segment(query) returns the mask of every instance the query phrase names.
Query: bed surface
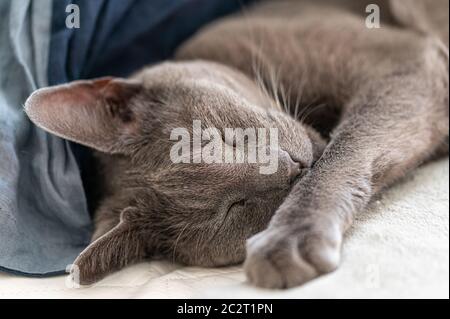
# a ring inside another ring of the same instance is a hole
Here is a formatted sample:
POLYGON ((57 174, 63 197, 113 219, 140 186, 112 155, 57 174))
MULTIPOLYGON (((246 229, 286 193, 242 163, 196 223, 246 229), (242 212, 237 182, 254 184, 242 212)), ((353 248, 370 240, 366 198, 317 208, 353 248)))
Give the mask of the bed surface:
POLYGON ((346 237, 341 267, 333 273, 311 282, 301 287, 283 291, 272 291, 253 288, 247 284, 241 267, 235 267, 208 269, 180 266, 165 262, 148 262, 132 266, 112 275, 90 288, 73 288, 66 284, 66 276, 42 279, 18 277, 0 272, 0 298, 264 298, 449 298, 449 161, 446 159, 426 165, 385 193, 380 199, 373 202, 368 210, 358 216, 354 226, 346 237))

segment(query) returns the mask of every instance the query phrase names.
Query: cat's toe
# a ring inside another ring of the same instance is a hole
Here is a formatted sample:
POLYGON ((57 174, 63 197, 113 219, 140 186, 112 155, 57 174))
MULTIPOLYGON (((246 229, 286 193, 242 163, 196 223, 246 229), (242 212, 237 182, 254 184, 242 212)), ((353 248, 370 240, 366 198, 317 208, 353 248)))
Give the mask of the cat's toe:
POLYGON ((244 266, 248 279, 251 283, 259 287, 276 289, 287 288, 298 286, 322 274, 330 272, 336 269, 339 263, 340 257, 340 238, 335 238, 329 234, 323 235, 315 232, 303 233, 285 229, 273 228, 260 233, 248 240, 247 245, 247 257, 244 266))

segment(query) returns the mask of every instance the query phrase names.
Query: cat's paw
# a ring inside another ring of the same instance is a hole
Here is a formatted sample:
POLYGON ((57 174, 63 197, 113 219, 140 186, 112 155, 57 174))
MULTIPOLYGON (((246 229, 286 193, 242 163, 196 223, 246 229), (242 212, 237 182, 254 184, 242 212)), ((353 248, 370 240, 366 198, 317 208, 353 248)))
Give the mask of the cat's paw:
POLYGON ((298 286, 318 276, 335 270, 338 266, 340 259, 340 249, 342 240, 342 236, 340 231, 333 227, 329 229, 321 227, 299 227, 295 229, 287 228, 272 227, 254 236, 247 241, 247 255, 244 267, 248 280, 254 285, 265 288, 272 288, 283 289, 298 286))

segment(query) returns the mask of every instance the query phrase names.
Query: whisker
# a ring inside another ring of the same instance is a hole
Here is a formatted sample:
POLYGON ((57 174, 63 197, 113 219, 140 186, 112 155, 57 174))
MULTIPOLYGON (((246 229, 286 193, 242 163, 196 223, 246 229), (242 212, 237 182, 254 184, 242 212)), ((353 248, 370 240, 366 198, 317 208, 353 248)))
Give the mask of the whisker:
POLYGON ((188 226, 192 226, 191 225, 190 223, 186 223, 186 224, 181 231, 179 235, 178 235, 176 240, 172 246, 172 262, 175 263, 176 254, 176 250, 178 246, 179 241, 184 233, 188 226))
POLYGON ((227 212, 223 218, 219 225, 213 234, 208 240, 208 242, 212 242, 220 231, 221 231, 226 222, 227 219, 229 215, 229 212, 227 212))
MULTIPOLYGON (((200 251, 201 244, 203 241, 204 236, 204 232, 199 231, 201 232, 199 232, 201 235, 197 237, 195 252, 195 259, 199 260, 198 259, 200 251)), ((203 245, 204 247, 204 244, 203 245)))
POLYGON ((319 109, 327 105, 328 104, 323 103, 321 104, 315 105, 308 110, 308 112, 304 112, 304 113, 301 119, 299 119, 299 122, 304 123, 306 121, 307 117, 311 115, 312 113, 318 109, 319 109))

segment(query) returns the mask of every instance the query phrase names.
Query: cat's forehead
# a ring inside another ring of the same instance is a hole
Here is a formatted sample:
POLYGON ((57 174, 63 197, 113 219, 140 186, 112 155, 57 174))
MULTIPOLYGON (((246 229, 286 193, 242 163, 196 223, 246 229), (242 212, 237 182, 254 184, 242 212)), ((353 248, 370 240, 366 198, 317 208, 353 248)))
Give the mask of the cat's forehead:
POLYGON ((223 67, 215 63, 209 62, 197 62, 186 62, 182 63, 176 62, 166 62, 145 68, 140 71, 133 76, 132 77, 141 81, 144 87, 151 87, 155 85, 171 85, 188 80, 198 81, 203 79, 207 79, 216 75, 223 72, 223 67))

